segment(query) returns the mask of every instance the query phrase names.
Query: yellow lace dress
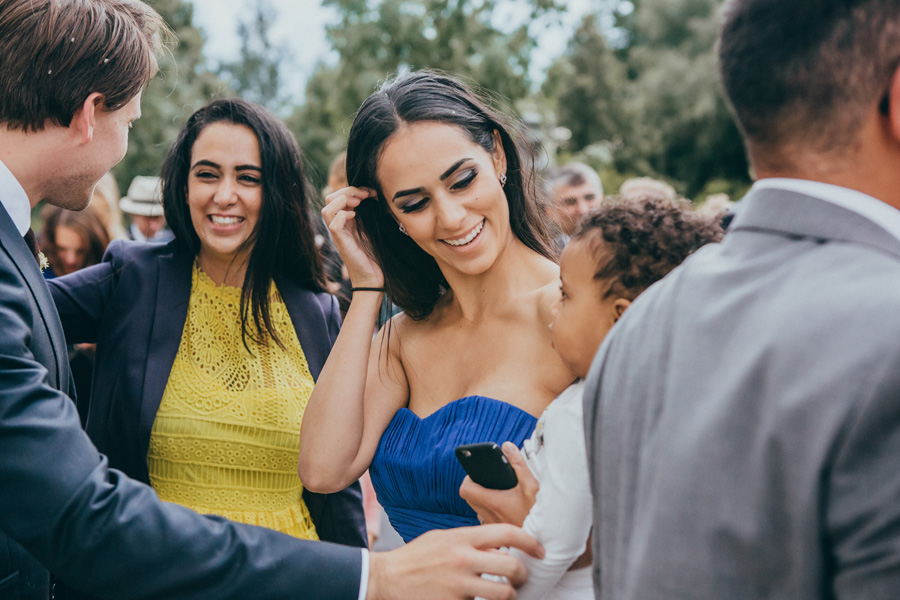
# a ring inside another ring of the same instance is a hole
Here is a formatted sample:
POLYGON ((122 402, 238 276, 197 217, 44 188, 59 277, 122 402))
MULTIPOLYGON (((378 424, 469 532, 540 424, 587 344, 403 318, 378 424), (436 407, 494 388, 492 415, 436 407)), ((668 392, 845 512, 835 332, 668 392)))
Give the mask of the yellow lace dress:
POLYGON ((286 350, 273 343, 261 347, 250 341, 253 355, 243 345, 239 316, 241 289, 217 285, 195 264, 187 318, 183 335, 152 430, 148 458, 150 482, 162 500, 181 504, 201 513, 219 515, 234 521, 263 526, 304 539, 319 539, 302 497, 302 485, 297 473, 300 425, 314 382, 285 305, 272 284, 271 318, 286 350))

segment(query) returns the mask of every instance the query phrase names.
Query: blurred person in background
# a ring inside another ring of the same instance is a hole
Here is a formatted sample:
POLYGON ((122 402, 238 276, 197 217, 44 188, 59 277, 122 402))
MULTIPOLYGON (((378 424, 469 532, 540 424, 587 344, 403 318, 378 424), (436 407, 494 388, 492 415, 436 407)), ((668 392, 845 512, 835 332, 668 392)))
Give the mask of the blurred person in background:
POLYGON ((631 198, 643 196, 668 200, 673 200, 678 197, 676 190, 668 183, 648 177, 638 177, 628 179, 621 184, 618 195, 622 198, 631 198))
POLYGON ((49 267, 44 269, 44 277, 48 279, 69 274, 86 267, 99 263, 110 241, 110 236, 98 211, 91 205, 80 211, 73 211, 47 204, 41 213, 43 223, 40 241, 40 247, 49 262, 49 267))
POLYGON ((151 176, 136 176, 129 187, 127 195, 121 198, 119 204, 121 211, 129 216, 131 224, 127 232, 128 238, 135 241, 148 242, 167 242, 174 238, 172 231, 168 229, 164 215, 159 177, 151 176))
POLYGON ((103 176, 94 189, 90 205, 100 218, 108 232, 111 239, 128 239, 122 223, 122 213, 119 207, 120 196, 118 184, 111 172, 103 176))
POLYGON ((559 252, 563 249, 574 232, 577 224, 588 212, 599 207, 603 199, 604 192, 601 180, 596 171, 584 163, 572 162, 551 171, 546 178, 552 195, 553 213, 560 230, 554 240, 559 252))

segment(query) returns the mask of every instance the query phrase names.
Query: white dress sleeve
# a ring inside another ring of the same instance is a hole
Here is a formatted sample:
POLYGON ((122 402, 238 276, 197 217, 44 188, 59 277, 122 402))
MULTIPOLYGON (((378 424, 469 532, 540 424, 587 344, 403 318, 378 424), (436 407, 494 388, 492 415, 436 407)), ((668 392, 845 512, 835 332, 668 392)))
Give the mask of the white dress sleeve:
POLYGON ((563 576, 574 561, 585 551, 592 524, 592 497, 590 489, 584 436, 582 398, 584 387, 583 381, 568 387, 545 411, 531 439, 525 442, 524 448, 529 465, 541 484, 535 503, 524 522, 523 529, 538 539, 545 548, 545 558, 539 561, 516 549, 511 549, 511 554, 523 562, 528 571, 528 580, 518 591, 519 600, 534 600, 546 597, 563 576))

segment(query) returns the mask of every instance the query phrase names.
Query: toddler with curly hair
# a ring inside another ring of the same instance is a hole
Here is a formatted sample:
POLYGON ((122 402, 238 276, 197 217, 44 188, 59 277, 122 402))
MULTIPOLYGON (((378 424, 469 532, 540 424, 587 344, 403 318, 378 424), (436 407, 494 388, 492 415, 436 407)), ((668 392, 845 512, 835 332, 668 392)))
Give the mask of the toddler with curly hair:
POLYGON ((578 379, 546 408, 530 438, 524 442, 521 454, 512 442, 503 444, 503 451, 519 476, 519 485, 509 490, 488 490, 466 478, 459 492, 476 511, 483 522, 506 522, 520 525, 542 543, 547 554, 540 560, 512 551, 528 567, 529 580, 518 592, 518 599, 582 600, 594 597, 590 565, 591 497, 584 440, 582 400, 583 382, 593 358, 607 333, 639 294, 679 265, 687 256, 705 244, 721 240, 722 232, 717 220, 693 211, 688 201, 644 196, 608 200, 581 222, 560 257, 560 297, 552 307, 551 336, 555 350, 578 379))

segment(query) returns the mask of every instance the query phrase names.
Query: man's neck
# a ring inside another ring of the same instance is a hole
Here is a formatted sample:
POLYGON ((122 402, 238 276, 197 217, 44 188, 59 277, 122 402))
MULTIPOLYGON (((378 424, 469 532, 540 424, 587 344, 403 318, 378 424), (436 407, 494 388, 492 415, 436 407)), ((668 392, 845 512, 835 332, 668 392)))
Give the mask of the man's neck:
POLYGON ((56 173, 59 168, 57 161, 58 153, 53 150, 60 147, 57 130, 62 129, 50 126, 40 131, 27 133, 23 130, 11 129, 0 126, 0 159, 10 171, 25 191, 31 207, 34 208, 44 196, 44 184, 48 173, 56 173))
POLYGON ((758 179, 777 177, 799 179, 822 182, 862 192, 900 210, 900 145, 882 121, 882 117, 874 116, 863 123, 855 142, 830 153, 819 153, 807 150, 800 146, 782 149, 781 155, 791 158, 783 164, 774 164, 766 160, 768 153, 751 149, 752 159, 758 179))

